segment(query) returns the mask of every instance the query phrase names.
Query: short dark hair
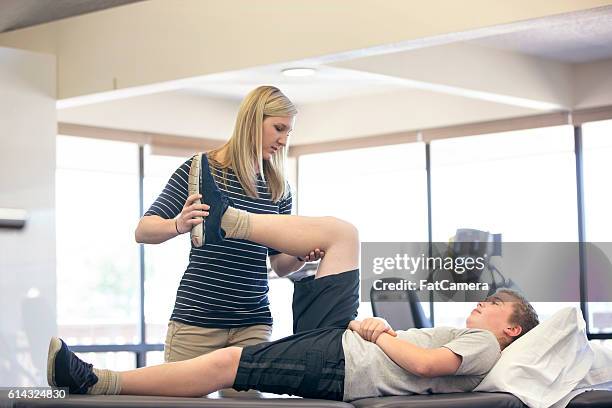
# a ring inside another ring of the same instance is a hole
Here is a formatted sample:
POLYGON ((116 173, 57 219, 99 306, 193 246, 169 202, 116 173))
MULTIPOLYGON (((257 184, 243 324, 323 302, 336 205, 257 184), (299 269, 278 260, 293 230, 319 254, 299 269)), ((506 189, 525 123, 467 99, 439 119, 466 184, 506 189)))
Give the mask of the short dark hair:
POLYGON ((514 310, 510 318, 510 323, 512 324, 519 325, 522 329, 521 333, 517 336, 511 338, 511 342, 519 338, 539 324, 539 318, 536 311, 527 299, 519 293, 513 290, 507 289, 502 289, 496 292, 499 293, 503 293, 512 297, 517 301, 513 303, 514 310))

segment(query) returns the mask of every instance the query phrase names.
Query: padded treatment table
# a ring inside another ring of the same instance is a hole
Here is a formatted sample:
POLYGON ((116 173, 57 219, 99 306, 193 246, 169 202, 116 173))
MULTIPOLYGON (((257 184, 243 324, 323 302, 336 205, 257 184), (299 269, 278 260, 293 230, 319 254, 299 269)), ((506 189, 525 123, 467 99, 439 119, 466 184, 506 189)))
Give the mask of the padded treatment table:
MULTIPOLYGON (((511 394, 505 393, 495 393, 472 392, 468 393, 454 393, 448 394, 404 396, 377 398, 371 398, 353 401, 352 404, 357 408, 516 408, 522 408, 526 407, 518 398, 511 394)), ((612 391, 588 391, 577 396, 568 404, 567 408, 612 408, 612 391)))
POLYGON ((518 398, 511 394, 503 393, 491 393, 472 392, 468 393, 452 393, 446 394, 424 395, 400 396, 376 398, 370 398, 353 401, 352 404, 357 408, 397 408, 401 407, 410 408, 513 408, 524 408, 525 406, 518 398))
MULTIPOLYGON (((342 402, 313 399, 292 398, 267 394, 260 398, 243 397, 239 398, 188 398, 133 396, 70 396, 66 399, 50 400, 8 400, 1 398, 7 396, 5 391, 0 396, 0 407, 28 408, 33 407, 77 407, 90 408, 97 407, 120 408, 169 407, 208 407, 231 408, 313 408, 317 407, 324 408, 352 408, 486 408, 521 408, 525 407, 519 399, 510 394, 502 393, 463 393, 372 398, 353 401, 352 404, 342 402)), ((570 402, 567 408, 612 408, 612 391, 590 391, 579 395, 570 402)))
POLYGON ((600 391, 596 390, 594 391, 588 391, 581 394, 577 396, 572 400, 568 406, 568 408, 608 408, 612 407, 612 391, 600 391))
POLYGON ((0 408, 27 408, 42 407, 49 408, 70 407, 75 408, 79 407, 88 408, 100 407, 115 408, 139 408, 160 407, 164 408, 199 407, 240 408, 340 408, 354 408, 351 404, 342 402, 314 399, 307 399, 263 393, 259 396, 250 394, 246 394, 238 397, 228 398, 209 397, 195 398, 165 397, 121 395, 105 396, 79 395, 71 395, 64 399, 44 399, 32 400, 20 399, 8 401, 4 398, 8 392, 0 392, 0 408))

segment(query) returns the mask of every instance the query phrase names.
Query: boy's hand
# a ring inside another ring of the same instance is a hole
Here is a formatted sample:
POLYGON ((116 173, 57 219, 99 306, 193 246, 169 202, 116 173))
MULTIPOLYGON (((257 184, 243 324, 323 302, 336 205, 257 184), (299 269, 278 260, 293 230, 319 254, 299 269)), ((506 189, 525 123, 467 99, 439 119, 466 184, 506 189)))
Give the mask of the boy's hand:
POLYGON ((379 336, 383 333, 387 333, 395 337, 397 336, 397 334, 384 319, 375 317, 371 318, 367 318, 360 322, 358 330, 356 330, 364 340, 366 340, 375 343, 379 336))
POLYGON ((348 329, 359 333, 360 327, 361 322, 357 320, 353 320, 349 322, 348 329))

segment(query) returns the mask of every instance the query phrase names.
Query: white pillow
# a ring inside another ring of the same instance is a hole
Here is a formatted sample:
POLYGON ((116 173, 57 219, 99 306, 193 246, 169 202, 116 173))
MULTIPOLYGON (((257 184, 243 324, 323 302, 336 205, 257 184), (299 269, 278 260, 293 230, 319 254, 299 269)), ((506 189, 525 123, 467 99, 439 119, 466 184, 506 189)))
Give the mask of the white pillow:
POLYGON ((575 389, 562 399, 553 405, 554 408, 565 408, 574 397, 584 392, 594 390, 599 390, 612 391, 612 348, 609 348, 595 341, 590 341, 589 344, 594 353, 594 357, 593 362, 589 370, 585 376, 577 385, 575 389))
POLYGON ((586 376, 579 382, 574 390, 564 398, 555 404, 553 408, 565 408, 574 397, 584 392, 594 390, 599 390, 612 391, 612 349, 593 341, 589 341, 590 345, 594 353, 594 360, 586 376))
POLYGON ((594 341, 590 341, 590 346, 594 353, 594 360, 587 374, 580 382, 577 386, 579 388, 586 388, 606 383, 612 382, 612 348, 607 347, 600 343, 594 341))
POLYGON ((580 311, 572 306, 559 311, 514 342, 503 351, 501 357, 492 369, 474 391, 500 392, 508 392, 513 394, 529 407, 536 408, 549 407, 570 393, 585 376, 591 367, 594 357, 585 332, 586 326, 580 311))

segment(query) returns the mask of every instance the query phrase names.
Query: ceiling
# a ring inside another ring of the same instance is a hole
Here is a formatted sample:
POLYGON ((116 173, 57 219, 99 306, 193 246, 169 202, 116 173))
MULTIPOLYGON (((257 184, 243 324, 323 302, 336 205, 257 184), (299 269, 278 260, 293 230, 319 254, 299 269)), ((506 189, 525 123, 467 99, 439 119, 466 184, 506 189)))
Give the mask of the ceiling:
POLYGON ((586 12, 570 14, 554 19, 550 25, 485 38, 473 41, 474 43, 495 48, 515 51, 539 57, 570 63, 583 63, 612 58, 612 7, 599 8, 596 12, 586 12))
MULTIPOLYGON (((455 33, 442 42, 438 39, 424 38, 416 45, 384 44, 374 50, 355 50, 339 55, 327 55, 320 58, 219 73, 182 81, 172 86, 121 94, 97 101, 89 98, 75 104, 59 105, 58 118, 61 122, 140 131, 225 139, 230 132, 239 102, 250 89, 263 84, 277 85, 296 103, 300 112, 294 140, 297 144, 427 128, 529 115, 569 108, 572 102, 567 94, 574 89, 566 83, 577 67, 612 59, 612 6, 521 22, 512 26, 489 27, 477 32, 455 33), (281 75, 282 68, 308 66, 318 69, 316 76, 292 78, 281 75), (528 82, 514 84, 511 75, 524 75, 515 71, 515 64, 521 69, 528 68, 528 82), (521 84, 524 90, 514 92, 521 84)), ((0 32, 135 2, 131 0, 0 0, 0 32)))
POLYGON ((141 0, 0 0, 0 33, 15 30, 61 19, 75 16, 133 3, 141 0))
MULTIPOLYGON (((404 57, 414 53, 415 49, 402 50, 392 46, 393 52, 385 52, 369 57, 374 68, 367 71, 359 69, 347 69, 341 62, 337 64, 308 61, 305 65, 317 68, 317 76, 292 78, 281 75, 282 68, 301 66, 299 62, 252 68, 239 71, 214 74, 193 82, 175 92, 238 101, 250 90, 261 84, 272 84, 282 89, 292 100, 301 105, 401 90, 408 88, 417 89, 423 85, 393 75, 383 74, 384 69, 376 69, 377 61, 381 67, 396 64, 404 57)), ((498 31, 505 32, 461 42, 479 47, 512 52, 567 64, 584 64, 612 58, 612 7, 604 7, 596 9, 578 12, 525 23, 525 29, 510 31, 491 29, 492 34, 498 31)), ((323 61, 335 61, 334 56, 327 56, 323 61)), ((425 84, 425 89, 434 90, 435 87, 429 87, 425 84)), ((355 60, 366 59, 362 58, 348 58, 355 60)), ((354 53, 359 55, 368 53, 354 53)))
POLYGON ((288 77, 282 74, 282 69, 294 64, 280 64, 218 74, 210 75, 178 91, 186 94, 217 97, 239 101, 252 89, 261 84, 271 84, 280 88, 295 103, 302 105, 331 100, 356 97, 376 93, 395 91, 402 87, 401 80, 390 76, 377 75, 370 73, 333 67, 328 65, 319 65, 315 67, 316 71, 315 75, 311 77, 288 77))
MULTIPOLYGON (((374 93, 387 92, 409 86, 408 82, 396 77, 357 70, 347 70, 327 64, 317 65, 317 77, 289 78, 281 74, 282 69, 294 65, 290 64, 276 66, 256 67, 239 71, 212 75, 183 89, 183 92, 239 100, 251 89, 261 83, 269 83, 278 86, 300 104, 305 104, 374 93)), ((524 25, 526 29, 488 36, 464 42, 466 43, 498 50, 505 50, 564 63, 575 64, 588 63, 612 58, 612 7, 605 7, 590 11, 574 13, 549 18, 547 22, 542 21, 524 25)), ((410 49, 393 52, 396 57, 401 58, 401 54, 409 54, 415 50, 410 49)))

